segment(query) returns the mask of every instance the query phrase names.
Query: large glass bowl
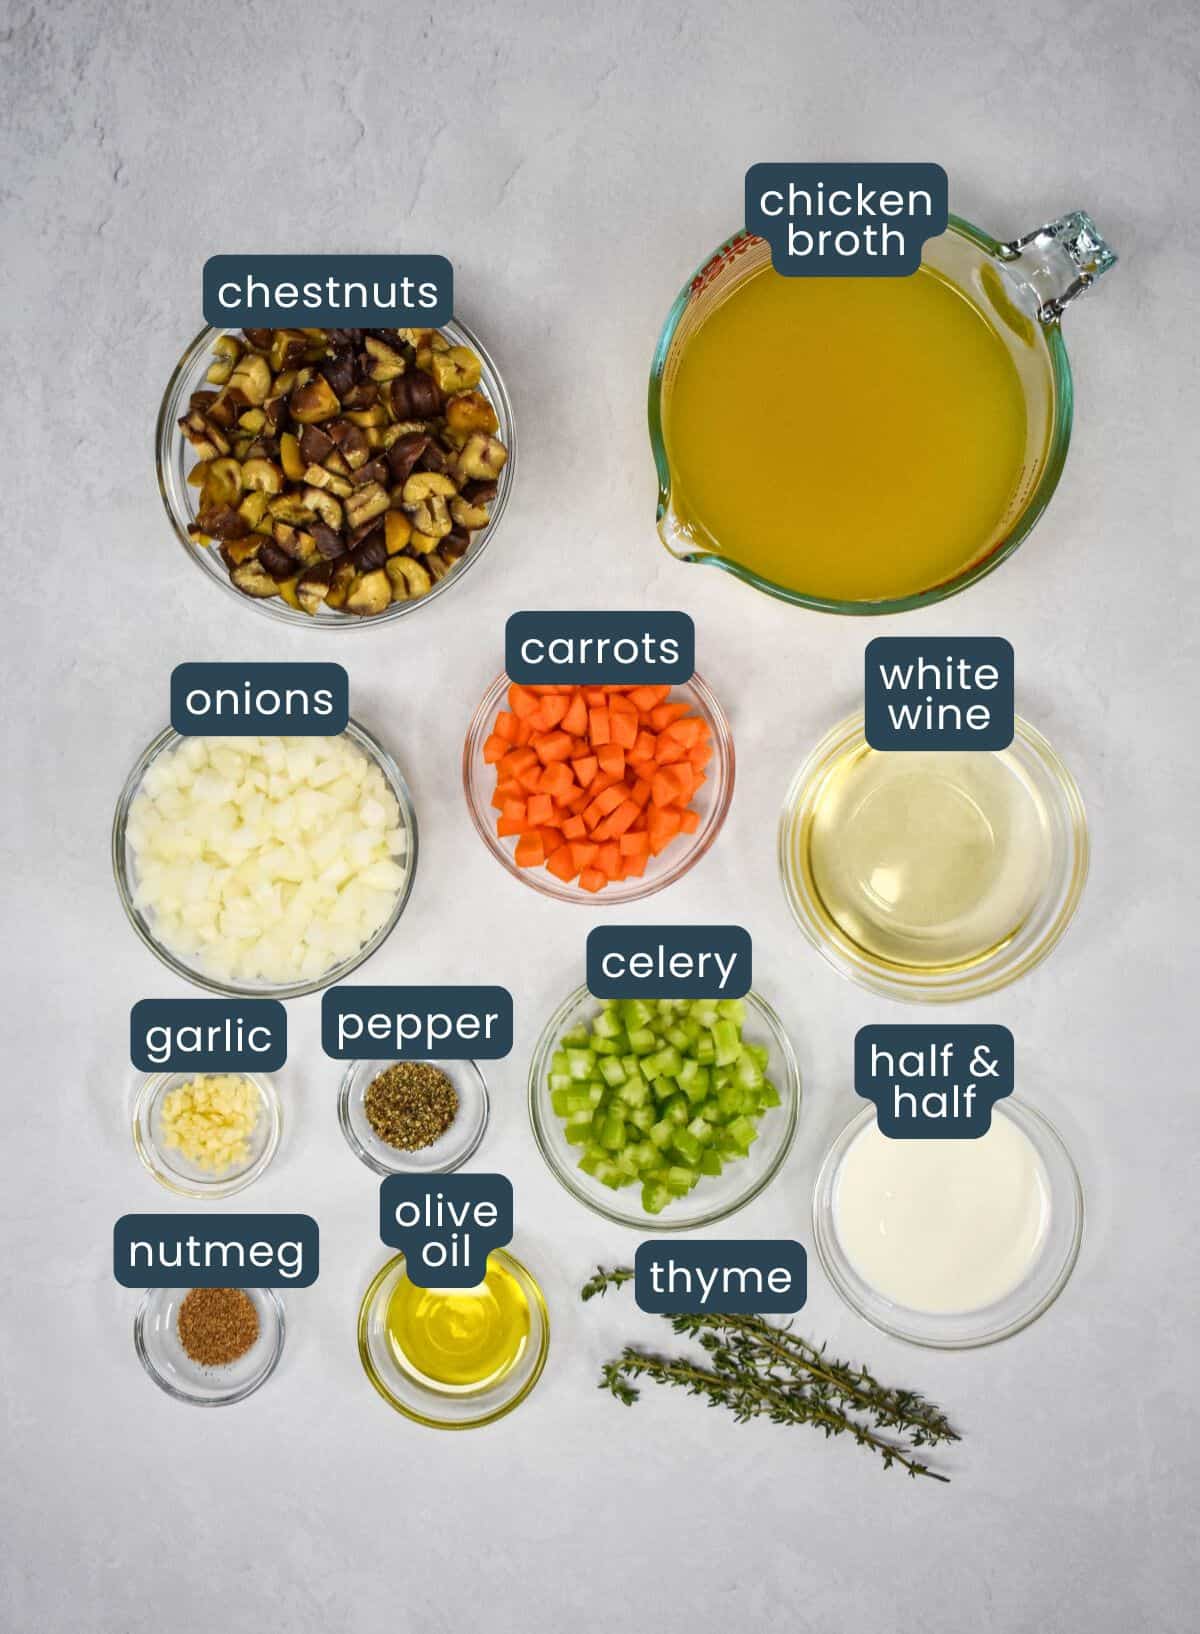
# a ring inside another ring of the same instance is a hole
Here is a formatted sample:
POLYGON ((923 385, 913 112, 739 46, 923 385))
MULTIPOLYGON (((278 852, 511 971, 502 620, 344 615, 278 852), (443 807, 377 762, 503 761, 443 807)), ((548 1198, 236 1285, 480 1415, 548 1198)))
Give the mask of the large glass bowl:
POLYGON ((827 777, 845 756, 865 744, 864 716, 856 713, 841 721, 821 740, 797 770, 785 799, 778 830, 778 862, 784 891, 795 920, 810 943, 840 973, 873 993, 912 1002, 942 1003, 967 1001, 1004 987, 1038 965, 1060 941, 1076 912, 1088 873, 1089 849, 1087 822, 1081 794, 1071 774, 1042 734, 1017 716, 1013 743, 1003 754, 1026 785, 1035 792, 1046 816, 1048 865, 1045 882, 1031 910, 1008 939, 979 958, 941 971, 890 962, 855 943, 828 912, 801 864, 827 777))
POLYGON ((393 1292, 406 1275, 406 1256, 400 1252, 380 1269, 363 1296, 358 1319, 358 1350, 364 1371, 377 1392, 395 1411, 427 1427, 461 1431, 489 1424, 513 1411, 530 1394, 542 1374, 549 1351, 549 1316, 540 1284, 520 1261, 503 1249, 493 1249, 490 1255, 516 1280, 526 1298, 530 1319, 529 1338, 520 1357, 499 1379, 473 1389, 436 1389, 412 1376, 399 1362, 387 1335, 387 1311, 393 1292))
POLYGON ((483 760, 483 747, 511 682, 502 672, 486 693, 470 724, 464 745, 462 765, 463 785, 471 818, 481 838, 506 871, 546 897, 592 906, 621 906, 647 897, 669 886, 690 870, 710 848, 723 825, 732 798, 735 775, 734 745, 729 722, 713 692, 698 674, 672 688, 671 697, 687 704, 690 711, 706 719, 714 752, 707 768, 707 779, 691 804, 701 817, 695 833, 677 836, 663 851, 649 859, 644 875, 610 883, 594 894, 583 889, 576 880, 562 881, 543 867, 523 868, 514 861, 515 839, 498 837, 496 830, 497 809, 491 803, 496 781, 496 768, 483 760))
POLYGON ((351 718, 345 734, 378 766, 396 799, 408 842, 404 865, 407 874, 388 919, 355 954, 316 977, 279 985, 265 982, 222 982, 169 950, 159 940, 146 913, 135 902, 136 883, 132 853, 126 832, 130 808, 148 769, 161 754, 185 740, 169 726, 150 743, 131 770, 120 795, 114 817, 111 840, 112 867, 122 907, 138 936, 163 964, 188 981, 211 992, 233 996, 290 998, 321 990, 339 980, 360 965, 382 945, 400 919, 410 895, 417 867, 418 837, 416 816, 409 790, 400 769, 386 749, 365 729, 351 718))
POLYGON ((638 1184, 613 1191, 578 1167, 578 1149, 566 1140, 564 1123, 553 1110, 548 1082, 550 1062, 563 1034, 592 1019, 602 1006, 583 985, 568 996, 550 1017, 535 1049, 528 1078, 529 1113, 536 1143, 555 1178, 581 1203, 607 1220, 655 1235, 687 1230, 725 1219, 757 1197, 777 1175, 793 1142, 800 1108, 801 1080, 797 1059, 778 1015, 756 991, 746 995, 745 1040, 768 1047, 771 1056, 766 1071, 778 1090, 782 1103, 762 1114, 759 1136, 744 1159, 728 1162, 719 1176, 703 1176, 694 1189, 655 1216, 642 1209, 638 1184))
POLYGON ((245 595, 233 585, 217 547, 199 544, 186 532, 196 513, 198 493, 185 479, 196 462, 195 452, 178 425, 193 392, 206 388, 205 374, 212 361, 213 344, 221 334, 238 335, 241 330, 206 327, 191 342, 171 375, 161 404, 156 429, 156 463, 159 488, 171 525, 188 558, 213 582, 243 606, 293 626, 326 630, 350 630, 386 624, 425 606, 463 579, 495 536, 515 479, 517 451, 513 412, 507 391, 494 361, 471 330, 457 319, 440 327, 452 344, 469 346, 481 359, 482 373, 479 389, 490 401, 499 422, 497 435, 509 452, 499 478, 487 525, 473 534, 468 551, 423 597, 392 603, 382 612, 369 618, 321 606, 315 616, 291 607, 279 597, 257 598, 245 595))
POLYGON ((813 1235, 822 1266, 839 1294, 852 1309, 885 1332, 917 1344, 940 1349, 968 1349, 993 1343, 1017 1333, 1048 1309, 1065 1287, 1077 1260, 1082 1237, 1084 1213, 1083 1192, 1075 1166, 1059 1134, 1046 1118, 1025 1102, 1009 1096, 994 1106, 992 1117, 1008 1117, 1031 1142, 1041 1166, 1043 1186, 1050 1201, 1048 1222, 1033 1258, 1017 1286, 989 1305, 962 1312, 927 1312, 900 1305, 878 1291, 860 1275, 842 1247, 837 1230, 837 1191, 841 1166, 850 1147, 876 1117, 876 1108, 868 1106, 846 1126, 827 1154, 817 1178, 813 1204, 813 1235))

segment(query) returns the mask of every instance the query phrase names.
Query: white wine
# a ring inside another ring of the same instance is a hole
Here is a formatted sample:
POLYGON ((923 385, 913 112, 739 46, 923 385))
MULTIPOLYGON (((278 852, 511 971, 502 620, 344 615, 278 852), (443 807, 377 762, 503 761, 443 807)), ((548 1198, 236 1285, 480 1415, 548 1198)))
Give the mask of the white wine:
POLYGON ((799 867, 819 912, 835 936, 852 944, 868 959, 895 968, 933 973, 962 970, 998 952, 1019 932, 1045 891, 1051 870, 1053 828, 1042 796, 1011 752, 877 752, 860 741, 848 745, 826 770, 799 836, 799 867))

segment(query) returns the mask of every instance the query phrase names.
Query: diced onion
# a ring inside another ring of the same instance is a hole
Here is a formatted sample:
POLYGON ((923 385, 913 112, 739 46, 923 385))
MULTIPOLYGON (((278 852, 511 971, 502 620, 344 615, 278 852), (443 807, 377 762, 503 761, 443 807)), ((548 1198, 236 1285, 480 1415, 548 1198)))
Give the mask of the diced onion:
POLYGON ((313 979, 354 956, 388 919, 408 876, 408 838, 397 800, 379 767, 347 735, 325 738, 189 738, 155 758, 130 806, 126 830, 135 879, 134 901, 167 951, 217 980, 282 985, 313 979))

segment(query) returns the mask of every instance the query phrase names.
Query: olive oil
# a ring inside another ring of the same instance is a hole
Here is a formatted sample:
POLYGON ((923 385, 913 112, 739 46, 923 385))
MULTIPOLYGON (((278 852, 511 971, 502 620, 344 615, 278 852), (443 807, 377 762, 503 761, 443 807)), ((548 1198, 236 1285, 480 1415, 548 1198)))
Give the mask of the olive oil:
POLYGON ((521 1358, 530 1336, 530 1311, 525 1293, 512 1273, 492 1260, 482 1283, 472 1288, 422 1289, 405 1277, 397 1284, 388 1305, 386 1323, 393 1354, 403 1370, 423 1384, 444 1391, 470 1391, 493 1385, 503 1378, 521 1358))
POLYGON ((877 752, 861 742, 848 745, 827 770, 799 836, 797 864, 829 928, 870 959, 892 967, 936 973, 965 969, 997 952, 1019 932, 1043 894, 1051 868, 1051 821, 1041 795, 1010 753, 877 752))
POLYGON ((690 336, 664 394, 664 432, 672 479, 672 510, 702 551, 712 551, 784 589, 825 600, 854 603, 914 595, 957 577, 995 546, 1026 478, 1027 425, 1024 390, 1008 345, 1033 345, 1007 323, 1008 343, 984 313, 939 273, 925 266, 910 277, 812 279, 783 277, 767 266, 735 287, 690 336))

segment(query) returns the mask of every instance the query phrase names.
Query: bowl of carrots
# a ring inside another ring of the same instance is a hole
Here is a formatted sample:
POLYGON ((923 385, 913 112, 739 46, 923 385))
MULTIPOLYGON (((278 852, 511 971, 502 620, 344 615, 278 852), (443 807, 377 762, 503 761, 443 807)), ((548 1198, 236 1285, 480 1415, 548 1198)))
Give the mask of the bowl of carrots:
POLYGON ((683 875, 709 848, 725 820, 733 790, 735 765, 731 731, 720 704, 699 674, 678 686, 519 686, 502 673, 489 689, 474 716, 464 745, 463 781, 471 816, 487 846, 509 872, 544 894, 564 901, 624 904, 659 891, 683 875))

